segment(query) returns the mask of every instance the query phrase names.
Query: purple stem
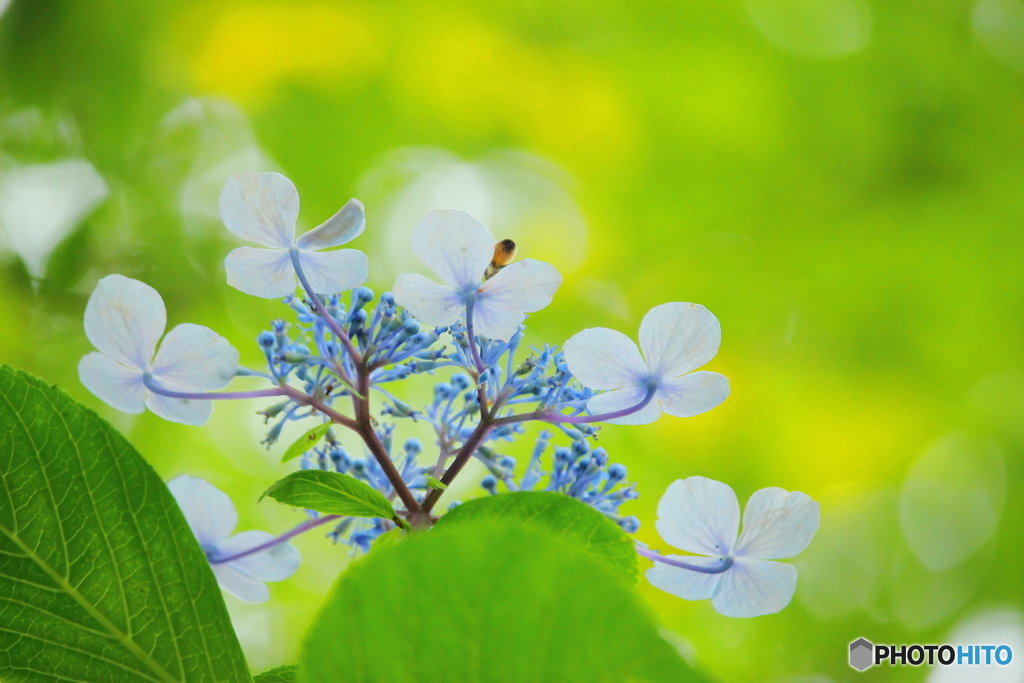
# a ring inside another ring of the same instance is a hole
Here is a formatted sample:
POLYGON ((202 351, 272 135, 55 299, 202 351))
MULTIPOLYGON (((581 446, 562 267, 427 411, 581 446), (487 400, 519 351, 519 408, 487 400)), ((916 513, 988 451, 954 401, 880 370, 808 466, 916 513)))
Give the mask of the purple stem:
POLYGON ((239 559, 262 551, 288 541, 288 540, 320 525, 339 519, 342 515, 328 515, 318 518, 309 520, 298 525, 291 530, 262 544, 238 553, 224 557, 213 558, 209 559, 210 564, 219 564, 239 559))
POLYGON ((148 372, 143 377, 146 388, 155 393, 172 398, 188 400, 234 400, 289 395, 288 391, 281 387, 270 389, 242 392, 199 392, 195 393, 170 391, 159 386, 148 372))
POLYGON ((360 357, 347 333, 343 330, 337 320, 331 316, 309 283, 302 269, 299 254, 299 250, 295 247, 291 247, 289 253, 294 269, 302 287, 306 292, 323 321, 339 340, 355 363, 360 357))
POLYGON ((652 550, 637 546, 636 551, 642 557, 668 565, 706 574, 718 574, 723 573, 732 567, 735 561, 731 556, 720 558, 722 563, 720 567, 706 567, 690 564, 684 561, 664 556, 657 552, 652 550))
POLYGON ((480 357, 475 337, 473 323, 473 302, 471 301, 467 303, 466 312, 466 322, 468 342, 470 347, 471 355, 478 374, 479 375, 483 373, 485 369, 484 365, 480 357))
POLYGON ((643 409, 653 400, 656 392, 656 387, 649 387, 642 402, 634 406, 616 411, 594 415, 567 415, 555 411, 543 410, 500 418, 493 423, 497 426, 533 420, 537 420, 557 424, 582 424, 605 421, 630 415, 643 409))

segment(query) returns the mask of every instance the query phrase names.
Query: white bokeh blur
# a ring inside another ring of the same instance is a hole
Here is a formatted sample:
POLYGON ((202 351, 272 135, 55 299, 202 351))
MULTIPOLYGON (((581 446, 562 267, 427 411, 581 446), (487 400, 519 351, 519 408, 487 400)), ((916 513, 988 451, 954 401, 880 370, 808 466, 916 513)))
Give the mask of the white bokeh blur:
POLYGON ((1007 666, 997 664, 966 666, 937 666, 933 668, 925 683, 1024 683, 1024 664, 1021 660, 1021 655, 1024 651, 1024 621, 1019 610, 1007 608, 997 608, 965 616, 941 641, 953 645, 1008 645, 1013 653, 1013 658, 1007 666))
POLYGON ((0 174, 0 236, 5 247, 19 257, 32 278, 38 280, 45 277, 50 256, 59 243, 105 200, 109 193, 107 184, 89 161, 80 158, 62 160, 43 164, 13 165, 0 174))
POLYGON ((872 31, 872 11, 868 0, 745 0, 745 5, 750 18, 761 33, 777 47, 799 56, 813 58, 828 58, 845 56, 863 49, 870 43, 872 31))
POLYGON ((1014 70, 1024 73, 1024 0, 981 0, 975 5, 972 15, 973 30, 976 38, 997 60, 1014 70))

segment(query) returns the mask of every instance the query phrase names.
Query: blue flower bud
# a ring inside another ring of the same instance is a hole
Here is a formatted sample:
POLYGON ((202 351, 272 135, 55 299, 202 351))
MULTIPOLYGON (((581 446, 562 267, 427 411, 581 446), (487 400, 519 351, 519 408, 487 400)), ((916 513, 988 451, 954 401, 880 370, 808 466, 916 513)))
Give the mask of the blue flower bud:
POLYGON ((456 500, 455 500, 448 506, 448 510, 449 512, 459 506, 462 505, 462 501, 456 500))
POLYGON ((621 519, 619 522, 620 527, 627 533, 632 534, 636 533, 640 527, 640 520, 634 516, 630 516, 621 519))
POLYGON ((391 292, 384 292, 380 297, 380 302, 390 307, 395 306, 395 301, 391 292))
POLYGON ((627 468, 621 464, 613 464, 608 469, 608 476, 610 480, 618 482, 625 479, 628 473, 627 468))
POLYGON ((354 311, 350 314, 349 319, 350 323, 355 326, 359 327, 363 326, 366 322, 367 318, 367 314, 365 310, 361 309, 354 311))
POLYGON ((608 454, 604 448, 596 448, 591 454, 593 459, 595 463, 599 468, 603 468, 608 462, 608 454))
POLYGON ((274 346, 276 341, 275 336, 272 332, 264 331, 258 335, 257 340, 258 344, 265 349, 269 349, 274 346))
POLYGON ((572 461, 572 453, 570 449, 563 447, 556 447, 554 452, 556 463, 561 463, 563 466, 572 461))
POLYGON ((406 343, 409 345, 416 347, 420 347, 424 345, 428 339, 428 335, 423 332, 418 332, 409 338, 406 343))
POLYGON ((416 335, 420 330, 420 325, 416 320, 412 319, 407 319, 403 324, 403 330, 409 335, 416 335))
POLYGON ((352 291, 353 300, 358 301, 362 304, 372 301, 375 295, 372 289, 364 286, 363 287, 359 287, 352 291))
POLYGON ((578 457, 588 454, 590 450, 589 444, 585 441, 581 439, 573 443, 572 451, 574 455, 578 457))
POLYGON ((422 445, 419 439, 413 437, 406 440, 403 447, 405 452, 411 457, 414 457, 422 452, 422 445))
POLYGON ((443 382, 435 385, 434 390, 435 401, 447 400, 452 394, 452 386, 447 383, 443 382))
POLYGON ((514 471, 516 466, 516 461, 514 457, 510 456, 503 456, 499 462, 499 465, 504 469, 511 475, 514 471))
POLYGON ((352 461, 351 468, 353 472, 360 476, 365 476, 367 472, 367 464, 366 460, 362 458, 359 458, 352 461))
POLYGON ((481 481, 481 486, 488 491, 493 495, 497 495, 497 479, 492 475, 486 475, 481 481))
POLYGON ((451 377, 451 384, 459 391, 463 391, 467 389, 471 386, 471 381, 468 375, 464 373, 457 373, 451 377))

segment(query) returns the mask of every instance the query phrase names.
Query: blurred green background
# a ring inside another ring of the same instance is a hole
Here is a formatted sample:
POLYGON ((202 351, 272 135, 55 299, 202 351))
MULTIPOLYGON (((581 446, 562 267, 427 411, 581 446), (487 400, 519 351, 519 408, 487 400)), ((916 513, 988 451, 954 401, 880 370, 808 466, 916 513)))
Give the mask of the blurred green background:
MULTIPOLYGON (((702 302, 723 322, 723 348, 710 367, 731 377, 732 397, 710 414, 638 427, 605 427, 599 440, 641 486, 642 498, 622 510, 643 520, 639 538, 665 550, 654 530, 656 502, 670 480, 698 474, 729 482, 742 500, 766 485, 805 491, 823 503, 823 525, 811 548, 794 561, 801 570, 796 599, 781 615, 737 621, 642 586, 668 637, 700 666, 723 681, 1024 681, 1022 458, 1024 451, 1024 190, 1024 3, 1020 0, 728 0, 724 2, 332 2, 0 0, 0 360, 53 381, 113 421, 166 478, 185 472, 208 478, 235 498, 244 527, 282 531, 301 519, 297 512, 254 501, 267 484, 289 470, 261 446, 260 404, 219 405, 205 429, 114 413, 77 382, 76 363, 90 348, 80 326, 86 298, 100 276, 118 271, 159 288, 173 323, 206 323, 229 338, 253 367, 261 360, 253 338, 286 310, 277 302, 251 299, 225 285, 222 259, 237 244, 218 221, 216 199, 227 176, 245 170, 280 170, 300 188, 303 226, 313 227, 354 195, 365 201, 369 228, 354 245, 370 254, 372 287, 384 292, 401 269, 418 267, 405 246, 412 228, 430 207, 467 209, 521 245, 520 254, 552 261, 567 278, 552 306, 530 317, 531 341, 560 343, 585 326, 610 326, 634 336, 645 310, 664 301, 702 302), (876 643, 1009 642, 1018 658, 995 679, 973 672, 877 667, 861 675, 846 666, 847 644, 861 635, 876 643)), ((298 540, 305 565, 263 605, 228 604, 254 669, 294 660, 301 636, 350 553, 315 535, 298 540)), ((471 473, 455 496, 483 495, 471 473)), ((426 398, 430 383, 418 380, 409 391, 426 398)), ((530 443, 506 448, 523 462, 530 443)), ((403 423, 399 436, 430 435, 403 423)))

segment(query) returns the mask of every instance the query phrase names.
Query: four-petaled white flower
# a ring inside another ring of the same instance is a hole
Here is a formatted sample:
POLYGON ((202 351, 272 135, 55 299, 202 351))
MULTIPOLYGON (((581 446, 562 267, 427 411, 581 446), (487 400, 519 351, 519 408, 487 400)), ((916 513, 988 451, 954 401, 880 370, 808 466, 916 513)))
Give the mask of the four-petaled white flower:
POLYGON ((227 495, 205 480, 181 474, 167 484, 206 556, 221 588, 246 603, 262 603, 270 599, 269 590, 265 583, 285 580, 295 573, 301 562, 299 551, 289 543, 279 543, 261 551, 223 562, 216 562, 220 558, 229 558, 274 540, 275 536, 267 532, 254 530, 231 535, 238 521, 235 507, 227 495))
POLYGON ((525 314, 547 307, 563 278, 552 265, 532 259, 525 259, 507 266, 486 282, 481 281, 494 255, 495 241, 486 226, 470 214, 458 210, 440 209, 430 211, 415 229, 412 238, 412 249, 416 256, 436 273, 445 284, 438 284, 418 274, 399 274, 393 292, 395 301, 411 312, 420 322, 437 327, 450 326, 458 320, 468 305, 472 305, 474 333, 485 338, 509 341, 525 318, 525 314))
POLYGON ((653 399, 642 409, 627 416, 606 420, 610 423, 636 425, 649 423, 658 419, 663 411, 678 417, 689 417, 708 411, 723 402, 729 396, 729 381, 723 375, 709 371, 691 372, 707 363, 716 355, 721 339, 721 329, 717 318, 701 305, 675 302, 659 305, 649 311, 641 323, 639 335, 643 356, 630 338, 620 332, 606 328, 590 328, 576 334, 564 344, 564 358, 570 372, 587 388, 606 391, 591 398, 586 407, 594 415, 624 410, 642 403, 650 390, 654 392, 653 399))
POLYGON ((220 198, 221 217, 229 231, 241 238, 270 248, 266 249, 243 247, 235 249, 225 259, 228 283, 244 293, 263 298, 279 298, 295 292, 296 275, 291 258, 293 253, 297 255, 303 272, 314 292, 320 294, 340 293, 363 284, 368 276, 367 258, 361 251, 350 249, 322 252, 318 250, 342 245, 358 237, 365 228, 363 204, 352 198, 333 216, 321 225, 295 238, 296 223, 299 211, 299 198, 295 186, 282 174, 247 172, 228 178, 220 198))
POLYGON ((102 278, 90 297, 84 315, 85 334, 98 351, 84 356, 78 366, 80 380, 91 392, 112 407, 127 413, 142 413, 147 407, 154 413, 170 421, 199 426, 208 420, 212 411, 212 401, 175 399, 152 392, 145 385, 147 378, 161 388, 175 392, 197 392, 224 388, 237 373, 239 354, 225 339, 207 327, 188 323, 179 324, 164 337, 158 352, 157 348, 166 327, 166 309, 158 292, 150 286, 136 280, 115 274, 102 278))
POLYGON ((790 564, 771 561, 795 556, 807 547, 819 525, 819 505, 804 493, 787 491, 775 487, 758 490, 749 499, 743 517, 743 531, 739 538, 740 509, 735 493, 728 485, 704 477, 694 476, 671 484, 659 503, 657 529, 662 538, 671 545, 698 555, 669 555, 669 559, 707 568, 719 568, 724 563, 731 566, 722 573, 703 573, 659 562, 646 572, 646 577, 655 587, 687 600, 711 599, 717 612, 729 617, 753 617, 781 611, 790 601, 796 588, 797 570, 790 564))

